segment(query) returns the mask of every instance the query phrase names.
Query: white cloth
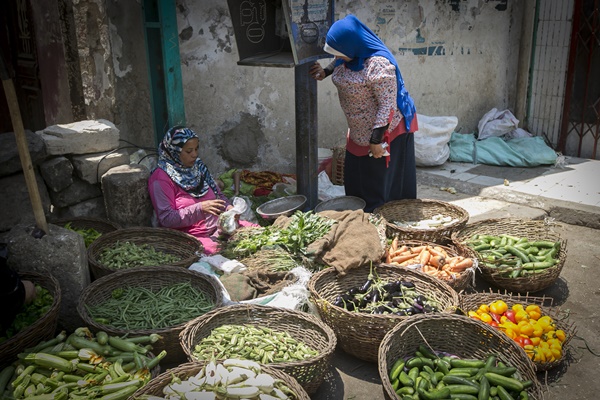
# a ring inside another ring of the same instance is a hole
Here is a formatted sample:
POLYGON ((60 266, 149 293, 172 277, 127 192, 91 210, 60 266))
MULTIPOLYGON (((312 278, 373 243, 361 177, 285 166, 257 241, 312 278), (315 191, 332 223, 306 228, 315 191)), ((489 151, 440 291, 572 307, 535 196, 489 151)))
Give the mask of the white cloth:
POLYGON ((335 56, 349 58, 351 58, 336 50, 331 47, 326 43, 324 47, 324 51, 335 56))

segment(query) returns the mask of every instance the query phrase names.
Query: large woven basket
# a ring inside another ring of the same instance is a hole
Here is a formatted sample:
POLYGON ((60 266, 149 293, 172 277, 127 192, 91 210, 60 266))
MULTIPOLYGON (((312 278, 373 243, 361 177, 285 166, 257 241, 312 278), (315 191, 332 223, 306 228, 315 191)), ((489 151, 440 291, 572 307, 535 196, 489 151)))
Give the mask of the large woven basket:
POLYGON ((116 271, 107 267, 100 263, 99 259, 103 251, 107 248, 113 247, 118 242, 129 242, 139 246, 144 245, 149 245, 153 247, 158 251, 179 257, 180 261, 169 264, 186 268, 198 260, 203 248, 199 240, 193 236, 177 230, 166 228, 137 227, 133 228, 125 228, 104 234, 94 241, 88 248, 88 263, 93 276, 96 279, 116 271))
POLYGON ((28 280, 39 285, 50 292, 54 300, 47 313, 32 324, 4 342, 0 343, 0 367, 4 367, 15 361, 17 355, 27 348, 35 346, 40 342, 54 337, 57 327, 61 301, 61 291, 59 283, 52 275, 33 272, 20 272, 19 275, 22 280, 28 280))
MULTIPOLYGON (((164 397, 163 389, 170 384, 174 377, 184 380, 197 374, 200 370, 206 366, 207 362, 201 361, 195 361, 182 364, 166 371, 154 378, 144 386, 136 391, 129 399, 141 399, 145 396, 157 396, 164 397)), ((291 400, 310 400, 309 396, 299 383, 294 378, 282 371, 271 367, 267 365, 261 365, 261 372, 269 375, 284 382, 286 386, 292 390, 297 395, 291 400)))
POLYGON ((469 214, 465 209, 450 203, 437 200, 427 199, 406 199, 404 200, 396 200, 388 202, 374 210, 374 212, 383 216, 386 221, 387 229, 387 235, 390 237, 396 235, 401 239, 407 239, 437 242, 441 240, 448 240, 453 232, 459 230, 465 226, 469 219, 469 214), (402 227, 396 224, 396 222, 414 222, 429 219, 437 215, 441 215, 445 217, 450 217, 457 220, 447 225, 429 229, 425 229, 413 227, 402 227))
MULTIPOLYGON (((157 267, 140 267, 116 272, 103 277, 93 282, 82 291, 77 307, 77 311, 87 326, 95 332, 102 331, 119 336, 144 336, 154 333, 161 335, 162 339, 153 344, 153 352, 157 354, 164 349, 168 352, 164 360, 164 364, 185 361, 185 355, 179 343, 179 333, 183 330, 185 323, 158 329, 147 329, 127 330, 96 322, 89 313, 86 307, 100 304, 110 298, 113 290, 126 287, 140 287, 154 291, 176 283, 189 282, 196 289, 206 294, 218 309, 223 303, 222 292, 218 283, 215 279, 210 276, 184 268, 173 266, 159 266, 157 267)), ((203 314, 200 310, 198 315, 203 314)))
POLYGON ((337 342, 333 330, 313 315, 304 312, 276 307, 253 304, 236 304, 220 308, 190 321, 180 334, 180 344, 190 361, 199 361, 192 355, 196 345, 204 338, 210 336, 212 330, 223 325, 244 325, 261 326, 282 332, 286 332, 295 339, 302 342, 318 352, 317 356, 301 361, 268 363, 270 367, 283 371, 295 378, 309 394, 315 393, 323 381, 330 364, 337 342))
POLYGON ((511 278, 504 275, 496 269, 485 266, 485 261, 476 253, 479 260, 479 269, 484 280, 498 288, 512 292, 525 293, 532 293, 540 291, 552 285, 558 278, 565 263, 567 252, 567 242, 544 221, 540 220, 508 218, 509 219, 488 219, 469 224, 452 235, 452 242, 458 247, 469 247, 464 243, 475 234, 497 235, 506 234, 519 237, 525 237, 531 241, 540 240, 558 241, 561 243, 558 258, 559 262, 554 266, 534 275, 511 278))
POLYGON ((498 360, 516 368, 521 379, 533 381, 533 385, 528 390, 529 398, 539 400, 543 398, 542 389, 537 379, 534 365, 517 343, 492 327, 481 323, 465 316, 439 313, 437 314, 423 314, 410 317, 401 322, 388 332, 382 341, 379 350, 379 360, 378 367, 386 399, 396 399, 400 398, 394 391, 389 378, 389 373, 392 365, 399 358, 414 356, 415 352, 420 344, 424 344, 437 352, 446 352, 462 358, 473 359, 486 359, 488 355, 495 354, 498 360))
POLYGON ((561 315, 559 308, 552 307, 553 298, 528 296, 526 295, 513 294, 506 292, 503 293, 490 291, 491 292, 475 293, 460 296, 460 308, 465 314, 469 311, 475 311, 482 304, 489 304, 494 301, 499 300, 503 300, 510 307, 516 304, 522 304, 526 307, 527 305, 534 304, 539 305, 543 315, 551 316, 556 325, 556 329, 560 329, 564 331, 566 335, 565 340, 562 344, 563 356, 561 359, 550 362, 543 363, 534 361, 537 371, 545 371, 559 366, 567 357, 567 351, 569 342, 576 335, 576 328, 574 323, 570 322, 567 316, 561 315))
MULTIPOLYGON (((443 245, 441 244, 416 240, 398 240, 398 247, 405 245, 409 247, 412 247, 424 245, 428 245, 433 247, 438 246, 442 248, 450 256, 462 256, 466 258, 471 258, 474 262, 474 266, 465 270, 462 272, 454 275, 448 279, 440 279, 449 285, 458 292, 464 290, 474 284, 475 272, 477 265, 477 259, 472 251, 467 248, 459 248, 451 244, 443 245)), ((414 264, 418 264, 418 259, 414 259, 414 264)), ((390 251, 389 247, 386 252, 390 251)))
MULTIPOLYGON (((349 289, 363 284, 367 281, 370 271, 370 267, 362 267, 348 270, 346 275, 340 277, 334 267, 329 267, 313 275, 308 283, 311 299, 316 305, 321 318, 333 329, 342 350, 362 360, 370 362, 377 362, 377 356, 379 345, 385 334, 401 321, 407 318, 406 316, 352 312, 333 304, 337 296, 343 294, 349 289)), ((415 284, 417 292, 439 303, 440 308, 445 313, 454 313, 459 305, 459 297, 455 290, 441 280, 411 269, 384 264, 380 264, 375 270, 378 276, 382 279, 411 281, 415 284)))

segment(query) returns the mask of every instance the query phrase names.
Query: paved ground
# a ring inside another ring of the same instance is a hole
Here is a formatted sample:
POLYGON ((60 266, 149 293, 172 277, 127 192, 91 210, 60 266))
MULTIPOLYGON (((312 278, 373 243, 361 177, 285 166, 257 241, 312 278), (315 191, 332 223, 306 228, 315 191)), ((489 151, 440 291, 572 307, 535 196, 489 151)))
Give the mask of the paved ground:
MULTIPOLYGON (((507 168, 448 163, 440 167, 419 169, 419 198, 439 199, 459 205, 469 211, 471 223, 482 219, 516 217, 540 219, 546 218, 557 223, 555 228, 567 241, 567 259, 559 280, 549 288, 534 295, 552 297, 561 314, 574 323, 577 329, 576 335, 570 343, 566 360, 559 368, 537 375, 546 390, 545 395, 546 400, 572 399, 597 399, 600 386, 596 372, 600 363, 600 314, 598 310, 600 302, 600 221, 600 162, 573 158, 565 168, 540 167, 533 169, 507 168), (458 193, 452 194, 439 188, 453 186, 458 193)), ((311 397, 315 400, 362 399, 385 399, 376 364, 362 361, 337 350, 330 371, 318 392, 311 397)), ((497 290, 477 276, 476 287, 477 291, 497 290)))

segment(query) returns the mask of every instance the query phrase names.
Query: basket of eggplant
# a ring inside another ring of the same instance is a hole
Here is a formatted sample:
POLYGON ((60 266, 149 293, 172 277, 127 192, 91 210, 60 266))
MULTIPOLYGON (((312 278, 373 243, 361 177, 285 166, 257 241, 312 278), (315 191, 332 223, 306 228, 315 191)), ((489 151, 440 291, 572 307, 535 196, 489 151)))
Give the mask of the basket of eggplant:
POLYGON ((332 266, 313 275, 309 281, 308 286, 312 301, 316 304, 319 314, 325 323, 331 327, 335 333, 340 346, 345 352, 365 361, 376 362, 380 343, 387 332, 404 319, 412 315, 434 313, 455 313, 459 303, 459 297, 456 291, 445 282, 421 272, 407 268, 384 264, 376 266, 365 266, 349 270, 343 277, 332 266))

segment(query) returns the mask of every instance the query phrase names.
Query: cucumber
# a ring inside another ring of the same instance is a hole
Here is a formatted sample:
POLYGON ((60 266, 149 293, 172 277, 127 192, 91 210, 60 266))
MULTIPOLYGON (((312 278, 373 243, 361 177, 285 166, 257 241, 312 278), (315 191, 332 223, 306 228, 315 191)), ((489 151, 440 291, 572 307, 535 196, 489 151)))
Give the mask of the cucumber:
POLYGON ((503 386, 498 386, 498 395, 501 400, 514 400, 514 399, 503 386))
POLYGON ((418 391, 419 397, 426 400, 436 400, 445 399, 449 397, 450 397, 450 392, 446 386, 445 388, 428 390, 420 389, 418 391))
POLYGON ((413 387, 415 382, 413 381, 415 380, 411 379, 405 371, 401 371, 398 377, 398 379, 401 385, 405 387, 413 387))
POLYGON ((450 397, 450 399, 463 400, 479 400, 474 395, 468 394, 458 394, 460 393, 452 394, 451 392, 450 397))
POLYGON ((413 357, 406 362, 406 367, 409 368, 417 367, 421 368, 425 365, 426 365, 433 369, 434 365, 433 360, 423 357, 413 357))
POLYGON ((419 344, 418 350, 423 356, 432 360, 434 360, 438 358, 430 349, 425 346, 426 345, 421 344, 420 346, 419 344))
POLYGON ((475 387, 479 390, 479 385, 475 382, 465 378, 459 376, 451 375, 445 375, 442 379, 442 381, 448 385, 469 385, 475 387))
POLYGON ((488 400, 490 396, 490 385, 488 379, 484 376, 482 376, 479 382, 480 386, 478 396, 478 400, 488 400))
POLYGON ((419 367, 414 367, 410 369, 408 373, 408 377, 414 382, 418 376, 420 371, 419 367))
POLYGON ((433 361, 436 368, 436 370, 441 372, 445 374, 448 374, 451 367, 450 363, 445 360, 441 359, 437 359, 433 361))
POLYGON ((517 368, 513 367, 492 367, 486 372, 492 372, 501 375, 505 376, 510 377, 517 371, 517 368))
POLYGON ((498 386, 498 391, 500 391, 500 386, 510 391, 520 392, 524 389, 523 384, 520 380, 490 372, 483 374, 488 380, 490 384, 498 386))
POLYGON ((451 369, 450 369, 448 374, 463 374, 475 375, 479 371, 481 367, 456 367, 451 369))
POLYGON ((451 362, 451 366, 454 368, 481 368, 485 366, 485 361, 477 359, 452 359, 451 362))
POLYGON ((394 380, 397 379, 404 366, 405 363, 403 359, 398 359, 393 365, 390 371, 389 376, 390 380, 394 380))
POLYGON ((410 387, 402 387, 395 391, 395 393, 401 396, 404 395, 413 395, 415 392, 414 388, 410 387))
POLYGON ((449 389, 450 393, 459 394, 466 394, 477 395, 479 392, 479 387, 475 387, 471 385, 456 385, 452 384, 454 385, 448 385, 445 387, 449 389))

